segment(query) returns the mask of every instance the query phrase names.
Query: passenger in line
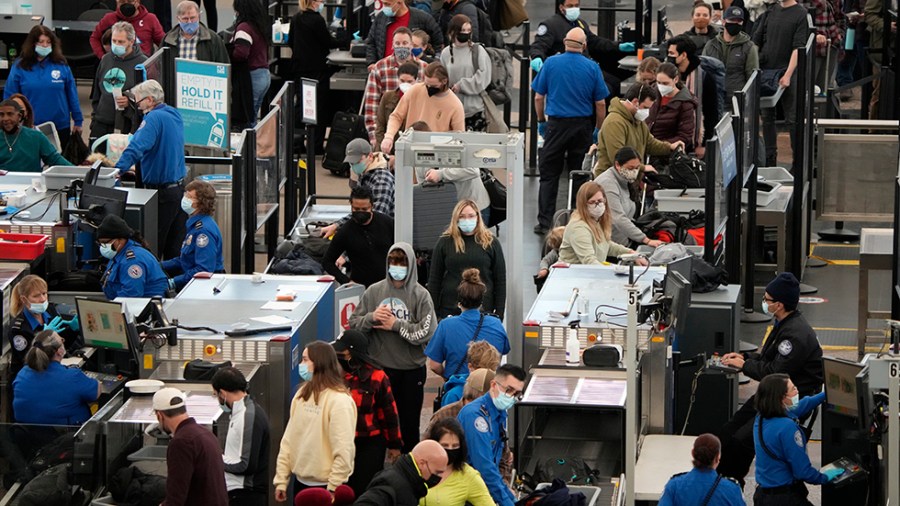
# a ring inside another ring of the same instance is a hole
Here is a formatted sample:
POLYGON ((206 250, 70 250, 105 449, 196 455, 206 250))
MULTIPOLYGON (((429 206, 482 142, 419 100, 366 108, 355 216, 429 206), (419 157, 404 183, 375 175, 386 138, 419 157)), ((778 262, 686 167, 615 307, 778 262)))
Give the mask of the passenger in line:
POLYGON ((440 483, 430 488, 425 498, 420 499, 419 506, 425 506, 432 504, 464 504, 474 506, 494 506, 494 502, 479 472, 466 462, 467 452, 466 440, 462 428, 457 420, 452 418, 445 418, 432 425, 430 431, 425 435, 426 439, 437 441, 446 452, 448 457, 448 465, 440 483))

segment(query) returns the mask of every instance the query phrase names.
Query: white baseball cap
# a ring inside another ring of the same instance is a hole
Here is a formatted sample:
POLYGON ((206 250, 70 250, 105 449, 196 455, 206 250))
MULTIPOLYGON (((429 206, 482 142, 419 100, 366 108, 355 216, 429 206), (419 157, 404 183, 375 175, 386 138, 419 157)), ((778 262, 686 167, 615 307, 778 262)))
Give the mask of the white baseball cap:
POLYGON ((169 387, 165 388, 162 388, 153 395, 152 408, 157 411, 165 411, 178 408, 185 406, 185 399, 186 395, 181 391, 175 388, 169 387))

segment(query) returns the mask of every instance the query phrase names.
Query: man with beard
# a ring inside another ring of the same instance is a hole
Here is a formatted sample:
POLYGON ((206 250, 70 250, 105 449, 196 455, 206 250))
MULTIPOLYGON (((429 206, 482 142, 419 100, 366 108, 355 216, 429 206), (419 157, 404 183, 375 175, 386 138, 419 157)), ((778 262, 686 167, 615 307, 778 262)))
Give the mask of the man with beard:
POLYGON ((57 165, 73 165, 62 157, 45 135, 37 130, 21 126, 22 112, 21 106, 13 98, 0 102, 0 125, 3 131, 2 135, 4 140, 5 149, 0 148, 0 169, 9 171, 32 172, 40 172, 44 164, 52 166, 57 165))

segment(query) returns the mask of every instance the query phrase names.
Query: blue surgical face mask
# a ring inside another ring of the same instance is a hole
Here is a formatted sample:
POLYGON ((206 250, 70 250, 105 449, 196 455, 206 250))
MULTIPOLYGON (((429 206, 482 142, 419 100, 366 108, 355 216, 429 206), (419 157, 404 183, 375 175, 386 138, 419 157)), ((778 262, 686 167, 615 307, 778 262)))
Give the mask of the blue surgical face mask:
POLYGON ((219 399, 219 403, 221 410, 225 413, 230 413, 232 412, 232 408, 228 406, 226 401, 219 399))
POLYGON ((123 45, 111 44, 111 52, 116 56, 122 57, 123 56, 127 53, 127 47, 123 45))
POLYGON ((100 254, 104 257, 108 259, 112 259, 116 256, 116 252, 113 247, 111 243, 103 243, 105 244, 100 244, 99 249, 100 254))
POLYGON ((498 410, 502 411, 506 411, 510 409, 515 405, 516 401, 515 397, 511 396, 504 392, 501 392, 497 397, 492 399, 493 404, 498 410))
POLYGON ((42 314, 48 311, 49 303, 50 302, 46 301, 41 303, 30 303, 29 308, 30 312, 37 314, 42 314))
POLYGON ((408 271, 408 267, 404 266, 390 265, 388 269, 391 278, 397 281, 402 281, 406 279, 408 271))
POLYGON ((795 394, 790 399, 791 403, 789 407, 789 409, 795 409, 799 404, 799 394, 795 394))
POLYGON ((184 212, 190 216, 196 211, 193 207, 193 202, 190 198, 183 196, 181 202, 181 208, 184 212))
POLYGON ((316 9, 316 12, 321 13, 324 9, 324 1, 321 3, 320 3, 316 9))
POLYGON ((189 35, 195 34, 199 29, 199 20, 194 22, 180 22, 179 24, 183 31, 189 35))
POLYGON ((769 305, 767 301, 764 299, 762 301, 762 310, 764 314, 768 315, 772 315, 772 314, 769 309, 769 305))
POLYGON ((298 373, 300 377, 303 381, 310 381, 313 375, 306 364, 301 362, 298 366, 298 373))
POLYGON ((565 16, 568 21, 573 22, 577 21, 580 16, 580 7, 574 7, 570 8, 565 8, 565 16))
POLYGON ((424 48, 412 48, 411 51, 412 55, 416 57, 417 57, 421 56, 424 51, 424 48))
POLYGON ((458 226, 461 232, 465 234, 470 234, 474 231, 477 225, 477 218, 470 219, 458 219, 458 226))
POLYGON ((361 160, 360 162, 354 164, 350 164, 351 168, 351 169, 355 174, 360 175, 364 173, 366 168, 366 162, 365 160, 361 160))
POLYGON ((390 18, 394 17, 395 14, 392 8, 388 6, 384 6, 381 12, 385 16, 390 18))
POLYGON ((44 46, 36 45, 35 48, 35 53, 41 57, 46 57, 50 55, 52 51, 52 46, 44 46))

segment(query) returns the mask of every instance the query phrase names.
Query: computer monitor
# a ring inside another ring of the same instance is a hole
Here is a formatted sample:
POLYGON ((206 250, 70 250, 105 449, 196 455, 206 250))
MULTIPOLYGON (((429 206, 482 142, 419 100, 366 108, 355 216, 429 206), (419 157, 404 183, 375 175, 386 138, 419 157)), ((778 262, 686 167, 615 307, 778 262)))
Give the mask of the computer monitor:
MULTIPOLYGON (((692 268, 693 257, 692 254, 670 262, 666 266, 666 281, 672 275, 671 273, 676 272, 680 274, 685 280, 690 281, 692 268)), ((666 285, 664 294, 669 297, 674 296, 674 293, 669 291, 668 285, 666 285)))
POLYGON ((127 323, 123 304, 118 302, 111 302, 106 300, 77 297, 76 305, 85 345, 100 348, 129 351, 131 347, 126 327, 127 323))
POLYGON ((857 393, 857 375, 863 370, 864 365, 850 361, 827 357, 823 357, 824 378, 826 398, 824 409, 832 413, 855 417, 859 416, 859 401, 857 393))
POLYGON ((669 326, 676 332, 686 329, 686 321, 691 299, 691 283, 678 271, 673 270, 667 272, 666 285, 665 289, 667 296, 671 297, 670 314, 669 326))
POLYGON ((106 215, 115 215, 121 218, 124 218, 128 193, 122 190, 87 184, 85 184, 83 188, 79 204, 80 209, 91 211, 87 217, 88 221, 98 226, 102 220, 106 215))

